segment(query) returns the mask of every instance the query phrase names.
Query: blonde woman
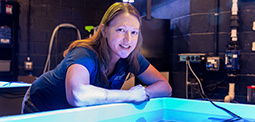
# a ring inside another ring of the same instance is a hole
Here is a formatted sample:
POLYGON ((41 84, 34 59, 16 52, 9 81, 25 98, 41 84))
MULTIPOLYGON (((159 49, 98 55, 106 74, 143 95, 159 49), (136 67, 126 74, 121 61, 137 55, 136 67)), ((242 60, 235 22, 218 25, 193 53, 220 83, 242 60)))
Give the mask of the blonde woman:
POLYGON ((126 3, 115 3, 109 7, 102 19, 97 32, 92 37, 87 39, 74 41, 64 53, 64 58, 60 64, 54 69, 41 75, 38 79, 34 81, 24 98, 22 112, 27 113, 53 110, 77 107, 120 102, 142 102, 147 100, 150 98, 171 96, 172 88, 166 79, 139 53, 142 43, 141 28, 140 30, 141 22, 139 12, 130 4, 126 3), (146 88, 141 85, 135 86, 128 90, 120 90, 129 72, 132 73, 144 83, 148 85, 146 88))

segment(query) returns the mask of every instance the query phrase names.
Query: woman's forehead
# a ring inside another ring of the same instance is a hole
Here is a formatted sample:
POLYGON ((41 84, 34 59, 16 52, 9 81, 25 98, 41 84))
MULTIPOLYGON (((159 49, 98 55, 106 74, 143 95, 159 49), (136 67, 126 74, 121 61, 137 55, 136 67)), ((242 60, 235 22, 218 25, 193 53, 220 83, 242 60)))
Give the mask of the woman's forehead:
POLYGON ((133 26, 137 28, 141 27, 140 26, 140 23, 137 17, 127 12, 123 13, 121 13, 114 17, 109 24, 110 26, 114 26, 127 25, 133 26))

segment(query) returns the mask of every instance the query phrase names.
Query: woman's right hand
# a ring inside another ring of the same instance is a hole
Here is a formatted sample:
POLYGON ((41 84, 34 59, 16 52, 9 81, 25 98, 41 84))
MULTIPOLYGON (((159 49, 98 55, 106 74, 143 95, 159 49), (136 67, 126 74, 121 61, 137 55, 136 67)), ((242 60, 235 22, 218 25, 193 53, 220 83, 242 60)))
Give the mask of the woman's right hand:
POLYGON ((143 86, 139 84, 140 85, 137 85, 129 89, 128 91, 130 94, 131 98, 131 102, 142 102, 148 99, 148 96, 146 96, 146 91, 144 86, 143 88, 143 86))

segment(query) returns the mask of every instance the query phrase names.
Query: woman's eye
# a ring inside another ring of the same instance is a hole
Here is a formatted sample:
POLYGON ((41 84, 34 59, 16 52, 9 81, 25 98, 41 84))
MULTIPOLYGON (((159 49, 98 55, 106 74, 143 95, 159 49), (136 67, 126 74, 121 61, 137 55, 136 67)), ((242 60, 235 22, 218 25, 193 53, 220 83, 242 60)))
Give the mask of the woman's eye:
POLYGON ((126 31, 123 29, 117 29, 117 31, 124 32, 126 31))
POLYGON ((132 33, 133 35, 137 35, 139 33, 137 31, 133 31, 132 33))

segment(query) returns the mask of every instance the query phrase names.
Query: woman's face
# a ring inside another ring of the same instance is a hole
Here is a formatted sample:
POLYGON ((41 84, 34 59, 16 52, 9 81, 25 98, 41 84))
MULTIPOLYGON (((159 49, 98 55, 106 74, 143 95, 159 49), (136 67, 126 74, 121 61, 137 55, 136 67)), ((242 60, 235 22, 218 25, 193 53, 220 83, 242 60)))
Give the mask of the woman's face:
POLYGON ((112 58, 117 60, 120 58, 127 58, 129 55, 135 48, 137 44, 140 24, 138 20, 135 16, 128 13, 122 13, 118 15, 109 23, 109 26, 105 27, 105 32, 104 36, 107 38, 108 42, 108 44, 111 50, 111 54, 112 58))

